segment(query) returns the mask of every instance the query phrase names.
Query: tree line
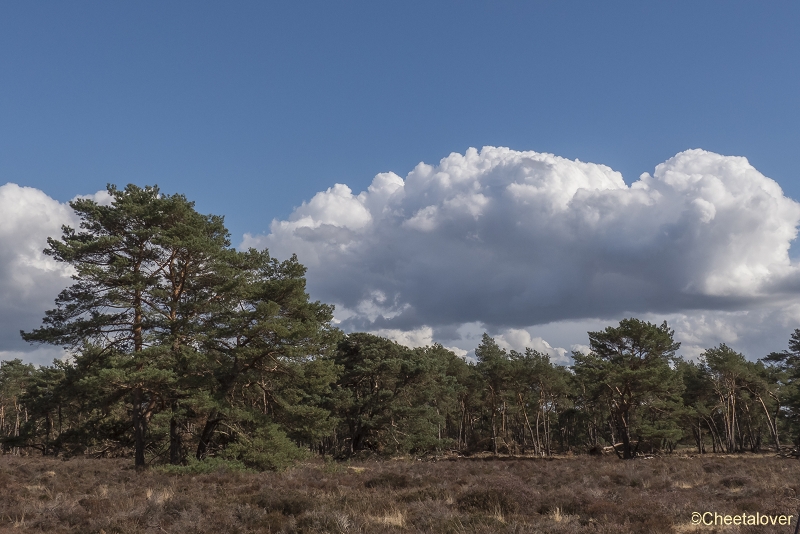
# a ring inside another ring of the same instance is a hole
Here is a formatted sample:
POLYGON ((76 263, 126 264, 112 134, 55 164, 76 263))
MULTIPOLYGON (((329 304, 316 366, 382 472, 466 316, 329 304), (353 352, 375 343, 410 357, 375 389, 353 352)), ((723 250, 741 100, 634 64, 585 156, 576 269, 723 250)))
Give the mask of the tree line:
POLYGON ((310 454, 329 456, 430 454, 445 451, 549 455, 568 452, 613 452, 621 458, 691 446, 696 452, 792 451, 800 442, 800 330, 795 331, 786 350, 752 362, 725 344, 706 350, 698 363, 681 359, 671 328, 631 318, 589 335, 589 353, 573 353, 573 366, 557 365, 541 352, 506 350, 485 334, 471 362, 438 345, 413 349, 368 333, 344 334, 332 325, 333 307, 310 299, 305 289, 305 269, 295 257, 280 262, 265 251, 232 249, 222 217, 201 215, 183 195, 164 195, 155 187, 128 186, 122 190, 109 185, 110 205, 83 198, 70 202, 81 221, 79 228, 64 227, 61 238, 50 238, 45 253, 73 268, 73 284, 60 293, 38 329, 21 333, 26 341, 66 347, 73 356, 41 368, 15 360, 0 363, 0 447, 4 453, 131 455, 137 468, 152 464, 184 465, 211 460, 258 469, 280 469, 310 454))

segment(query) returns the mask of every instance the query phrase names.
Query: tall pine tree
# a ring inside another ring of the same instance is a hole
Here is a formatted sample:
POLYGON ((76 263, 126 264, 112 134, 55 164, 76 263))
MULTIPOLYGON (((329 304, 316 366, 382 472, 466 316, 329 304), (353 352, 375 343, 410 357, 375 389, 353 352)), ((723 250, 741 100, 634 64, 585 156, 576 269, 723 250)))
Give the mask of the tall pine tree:
POLYGON ((86 347, 112 357, 112 365, 103 370, 103 383, 114 390, 127 392, 134 438, 136 467, 144 467, 147 426, 154 413, 166 405, 174 407, 179 398, 184 376, 186 351, 191 351, 192 338, 198 334, 197 321, 207 312, 217 286, 215 262, 229 244, 228 235, 220 217, 200 215, 183 195, 162 195, 156 187, 127 186, 123 191, 109 185, 111 205, 102 205, 90 199, 79 199, 69 203, 81 220, 79 230, 64 226, 61 240, 50 238, 45 253, 73 267, 75 283, 60 293, 56 300, 56 308, 47 312, 41 328, 21 334, 26 341, 60 345, 76 351, 86 347))

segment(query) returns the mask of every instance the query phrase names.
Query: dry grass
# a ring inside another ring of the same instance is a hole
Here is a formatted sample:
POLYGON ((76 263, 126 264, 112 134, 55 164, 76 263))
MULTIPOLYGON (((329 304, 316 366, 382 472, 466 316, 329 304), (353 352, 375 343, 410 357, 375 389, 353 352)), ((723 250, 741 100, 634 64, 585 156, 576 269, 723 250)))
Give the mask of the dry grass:
POLYGON ((385 513, 382 518, 378 520, 385 525, 389 526, 402 527, 405 525, 405 517, 403 512, 399 510, 395 510, 385 513))
POLYGON ((406 532, 481 533, 510 532, 573 533, 627 533, 794 532, 792 527, 699 527, 691 523, 691 512, 790 514, 800 509, 800 463, 796 461, 763 456, 720 457, 710 456, 674 457, 623 462, 612 458, 577 457, 553 459, 463 459, 426 462, 409 460, 344 464, 311 463, 279 473, 248 473, 224 471, 194 475, 168 475, 159 471, 135 472, 127 460, 74 459, 66 461, 37 457, 0 456, 0 532, 153 533, 162 532, 199 533, 374 533, 406 532))

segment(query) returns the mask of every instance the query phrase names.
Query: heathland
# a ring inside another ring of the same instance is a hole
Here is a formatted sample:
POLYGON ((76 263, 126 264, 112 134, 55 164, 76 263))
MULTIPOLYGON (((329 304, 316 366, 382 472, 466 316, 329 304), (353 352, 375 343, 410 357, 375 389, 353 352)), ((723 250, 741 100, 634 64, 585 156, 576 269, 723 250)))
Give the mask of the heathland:
POLYGON ((485 333, 471 358, 462 358, 441 345, 410 348, 371 333, 339 331, 330 305, 312 301, 306 291, 305 270, 295 256, 279 262, 265 250, 233 250, 221 217, 199 214, 185 197, 129 185, 124 191, 109 186, 110 205, 83 198, 70 203, 82 223, 49 240, 45 253, 72 270, 74 283, 59 294, 38 328, 21 334, 25 340, 65 347, 70 357, 40 368, 17 360, 0 362, 0 520, 2 527, 34 532, 576 532, 789 532, 788 516, 798 509, 800 436, 800 328, 794 332, 785 351, 748 357, 725 345, 708 348, 698 362, 685 360, 669 326, 630 318, 589 335, 588 351, 572 353, 571 366, 559 365, 537 350, 507 350, 485 333))
POLYGON ((571 456, 548 458, 494 457, 409 459, 336 463, 317 460, 277 472, 232 471, 224 467, 205 473, 174 474, 164 469, 137 470, 126 460, 77 458, 66 461, 43 457, 0 456, 0 530, 17 532, 144 533, 168 532, 197 533, 271 532, 275 533, 384 532, 487 533, 516 532, 567 533, 581 532, 628 533, 793 532, 800 501, 800 463, 770 455, 705 455, 648 457, 623 462, 615 457, 571 456), (745 520, 769 516, 767 526, 733 525, 736 516, 745 520), (693 524, 693 513, 706 514, 705 520, 712 523, 718 513, 717 526, 693 524), (771 525, 771 517, 793 514, 790 525, 771 525), (726 514, 731 524, 723 525, 726 514))

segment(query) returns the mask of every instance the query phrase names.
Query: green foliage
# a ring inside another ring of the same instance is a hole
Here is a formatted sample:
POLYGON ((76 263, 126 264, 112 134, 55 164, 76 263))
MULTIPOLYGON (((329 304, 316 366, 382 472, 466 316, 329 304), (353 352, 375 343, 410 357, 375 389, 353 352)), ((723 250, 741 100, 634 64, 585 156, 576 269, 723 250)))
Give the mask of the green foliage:
POLYGON ((760 450, 762 442, 762 429, 767 430, 777 449, 781 449, 777 419, 780 414, 782 392, 777 381, 785 374, 775 367, 767 368, 760 362, 748 362, 743 354, 737 352, 724 344, 708 349, 702 354, 702 362, 696 373, 698 384, 706 393, 695 396, 703 402, 696 402, 692 405, 698 415, 705 418, 712 440, 714 450, 720 449, 729 452, 740 452, 746 449, 756 452, 760 450))
POLYGON ((334 423, 325 407, 337 370, 330 362, 322 361, 331 346, 339 339, 340 332, 331 326, 332 307, 316 302, 310 302, 305 289, 305 268, 294 258, 279 263, 266 252, 251 250, 235 256, 237 277, 229 292, 225 294, 226 303, 221 313, 212 315, 205 324, 207 335, 201 347, 206 357, 204 370, 204 403, 195 407, 205 421, 199 434, 195 455, 199 460, 214 449, 215 434, 221 424, 237 425, 239 415, 245 415, 245 419, 261 414, 282 425, 286 432, 298 440, 317 440, 321 432, 329 431, 334 423))
POLYGON ((220 457, 230 461, 239 462, 246 467, 261 470, 282 470, 307 457, 308 452, 297 447, 277 425, 270 423, 262 423, 251 433, 239 432, 235 441, 230 444, 220 453, 220 457))
POLYGON ((774 392, 769 395, 777 406, 776 411, 776 425, 778 419, 795 434, 794 440, 800 450, 800 329, 795 329, 790 338, 787 350, 771 353, 761 360, 766 365, 765 374, 769 383, 774 385, 774 392))
POLYGON ((341 431, 346 436, 348 453, 368 450, 384 454, 419 453, 441 449, 450 442, 441 435, 446 417, 457 404, 458 385, 456 379, 448 374, 457 356, 440 346, 411 350, 387 339, 368 334, 351 334, 341 341, 332 359, 341 370, 336 399, 336 412, 346 425, 341 431))
POLYGON ((531 448, 536 455, 549 455, 553 449, 554 441, 553 427, 570 403, 568 399, 571 376, 566 368, 551 363, 549 356, 529 348, 523 353, 512 350, 508 352, 500 347, 493 338, 485 334, 475 352, 478 362, 475 368, 481 378, 482 392, 480 399, 472 398, 472 404, 482 411, 488 411, 487 430, 490 436, 490 447, 493 452, 513 452, 519 448, 522 452, 531 448))
POLYGON ((26 419, 24 411, 26 407, 23 399, 36 371, 33 365, 23 363, 19 358, 13 360, 0 362, 0 444, 4 452, 24 444, 24 440, 20 439, 21 429, 26 419))
POLYGON ((587 355, 576 353, 574 370, 594 401, 606 404, 609 414, 610 442, 615 445, 615 450, 623 458, 634 458, 642 441, 665 440, 677 441, 682 435, 677 419, 682 405, 683 382, 679 372, 672 368, 676 363, 675 352, 681 345, 673 341, 673 331, 668 328, 666 322, 659 326, 636 319, 624 319, 617 328, 609 327, 599 332, 589 332, 591 352, 587 355))
POLYGON ((49 378, 42 375, 35 386, 39 396, 28 400, 35 417, 27 433, 29 446, 64 448, 76 442, 85 449, 106 444, 126 446, 133 442, 136 467, 145 466, 145 453, 167 456, 172 464, 186 463, 190 445, 196 449, 196 459, 248 441, 255 452, 249 455, 238 448, 235 455, 254 465, 280 467, 295 455, 285 443, 287 431, 297 440, 316 440, 334 426, 324 403, 336 374, 335 365, 319 360, 340 335, 331 325, 332 307, 309 300, 305 290, 305 269, 295 257, 279 263, 265 251, 232 251, 222 217, 200 215, 182 195, 164 195, 155 187, 139 188, 130 184, 123 191, 109 185, 112 204, 105 207, 85 198, 70 203, 82 221, 78 230, 65 226, 61 240, 49 239, 46 254, 75 268, 74 284, 57 296, 56 308, 47 312, 41 328, 22 334, 27 341, 62 345, 75 351, 75 361, 49 378), (78 407, 79 415, 54 440, 51 435, 53 409, 62 414, 65 407, 78 407), (259 430, 251 422, 268 416, 284 429, 259 430), (241 428, 235 440, 219 434, 220 426, 241 428), (128 413, 128 429, 120 430, 119 413, 128 413), (279 446, 279 453, 264 452, 272 445, 279 446))

